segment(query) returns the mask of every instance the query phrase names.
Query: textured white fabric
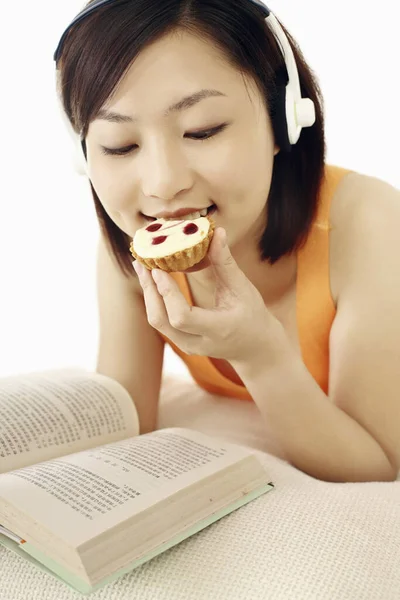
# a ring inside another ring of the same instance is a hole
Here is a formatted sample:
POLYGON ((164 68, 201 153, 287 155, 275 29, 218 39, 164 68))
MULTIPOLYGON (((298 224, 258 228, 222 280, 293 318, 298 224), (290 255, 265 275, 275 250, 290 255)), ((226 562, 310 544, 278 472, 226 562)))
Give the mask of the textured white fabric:
MULTIPOLYGON (((276 485, 275 489, 94 594, 89 598, 109 600, 326 600, 400 600, 400 482, 336 484, 319 481, 301 472, 279 458, 265 452, 268 448, 256 407, 251 403, 212 396, 198 388, 189 378, 178 379, 167 375, 164 379, 161 397, 159 427, 188 426, 256 449, 276 485)), ((0 546, 0 600, 74 600, 82 596, 9 551, 0 546)))

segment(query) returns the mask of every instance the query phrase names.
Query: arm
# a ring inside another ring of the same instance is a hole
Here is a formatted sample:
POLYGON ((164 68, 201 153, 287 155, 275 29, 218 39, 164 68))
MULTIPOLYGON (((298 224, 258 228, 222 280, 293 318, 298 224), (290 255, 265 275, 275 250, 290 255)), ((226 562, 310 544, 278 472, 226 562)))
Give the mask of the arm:
POLYGON ((148 323, 141 288, 133 272, 132 278, 128 279, 121 273, 115 258, 111 256, 101 236, 98 247, 97 274, 97 287, 99 318, 99 342, 96 372, 106 375, 121 383, 130 394, 138 413, 141 434, 152 431, 156 428, 159 396, 163 363, 164 343, 158 334, 148 323))
POLYGON ((400 216, 400 193, 388 184, 372 178, 362 178, 354 195, 343 207, 342 227, 334 227, 331 234, 336 260, 340 263, 338 286, 338 308, 330 339, 330 379, 329 398, 318 386, 300 359, 289 346, 282 328, 277 341, 278 350, 272 365, 270 354, 261 353, 255 365, 233 364, 260 410, 265 422, 267 434, 277 441, 289 462, 314 477, 335 482, 394 481, 400 468, 400 247, 399 238, 400 216))
MULTIPOLYGON (((290 350, 280 367, 274 366, 251 370, 234 365, 258 407, 264 420, 266 435, 278 444, 285 459, 295 467, 318 479, 335 482, 392 481, 396 479, 395 469, 379 443, 362 425, 363 419, 357 420, 351 416, 351 411, 346 412, 325 395, 319 387, 298 356, 290 350)), ((366 414, 364 420, 369 419, 366 414)))

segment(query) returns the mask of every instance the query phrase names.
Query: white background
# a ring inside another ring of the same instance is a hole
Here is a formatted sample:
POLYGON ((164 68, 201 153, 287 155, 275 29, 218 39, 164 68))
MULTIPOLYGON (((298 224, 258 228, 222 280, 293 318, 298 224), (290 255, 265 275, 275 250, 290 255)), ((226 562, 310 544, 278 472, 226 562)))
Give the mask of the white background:
MULTIPOLYGON (((1 82, 0 106, 1 111, 0 282, 0 377, 30 371, 72 366, 94 369, 97 351, 98 323, 95 283, 95 256, 98 228, 88 182, 74 173, 70 159, 70 143, 58 114, 55 94, 53 53, 63 30, 84 5, 76 0, 23 0, 2 5, 2 34, 0 38, 1 82)), ((378 4, 362 0, 338 0, 334 2, 311 0, 276 0, 270 7, 293 35, 318 78, 325 98, 328 152, 328 162, 379 177, 400 188, 399 150, 400 126, 398 59, 398 0, 383 0, 378 4)), ((182 362, 167 349, 165 367, 171 371, 186 372, 182 362)))

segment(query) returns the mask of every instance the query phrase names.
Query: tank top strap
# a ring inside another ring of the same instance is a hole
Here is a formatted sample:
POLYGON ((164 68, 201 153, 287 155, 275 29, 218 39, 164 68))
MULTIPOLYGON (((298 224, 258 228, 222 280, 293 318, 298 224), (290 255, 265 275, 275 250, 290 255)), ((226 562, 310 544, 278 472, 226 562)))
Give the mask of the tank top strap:
POLYGON ((338 186, 346 174, 352 171, 332 165, 326 165, 324 176, 319 196, 317 214, 305 244, 298 252, 296 296, 297 326, 303 361, 310 372, 324 391, 328 394, 329 370, 329 339, 331 327, 336 314, 336 308, 332 297, 330 283, 329 253, 330 211, 332 199, 338 186))

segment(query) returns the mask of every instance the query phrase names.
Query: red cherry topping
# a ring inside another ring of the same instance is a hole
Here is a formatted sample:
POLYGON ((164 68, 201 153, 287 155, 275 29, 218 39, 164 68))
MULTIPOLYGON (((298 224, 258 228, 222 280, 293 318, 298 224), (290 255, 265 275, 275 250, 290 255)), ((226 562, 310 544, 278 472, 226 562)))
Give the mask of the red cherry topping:
POLYGON ((159 224, 154 224, 147 227, 146 230, 147 231, 152 233, 158 231, 162 226, 162 224, 158 223, 159 224))
POLYGON ((161 236, 153 238, 152 243, 152 245, 159 245, 163 243, 164 243, 168 236, 161 236))
POLYGON ((195 234, 198 230, 198 226, 197 225, 193 223, 189 223, 189 224, 185 226, 183 230, 184 234, 189 235, 195 234))

